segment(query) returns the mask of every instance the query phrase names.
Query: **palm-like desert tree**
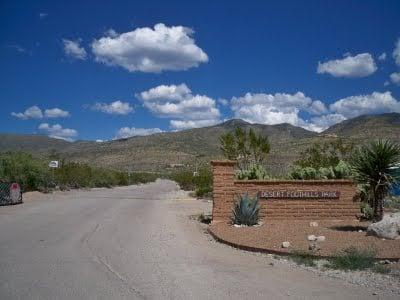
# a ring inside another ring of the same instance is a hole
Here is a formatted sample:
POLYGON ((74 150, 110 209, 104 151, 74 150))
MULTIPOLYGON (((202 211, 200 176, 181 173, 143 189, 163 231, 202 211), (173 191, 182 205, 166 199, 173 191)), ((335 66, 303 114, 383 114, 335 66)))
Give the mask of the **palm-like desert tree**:
POLYGON ((375 221, 380 221, 383 217, 383 203, 384 199, 388 194, 390 189, 395 185, 400 184, 400 173, 399 169, 400 161, 400 146, 392 141, 386 140, 378 140, 370 143, 370 145, 361 147, 356 153, 353 158, 351 164, 355 179, 357 181, 368 186, 373 200, 374 218, 375 221))

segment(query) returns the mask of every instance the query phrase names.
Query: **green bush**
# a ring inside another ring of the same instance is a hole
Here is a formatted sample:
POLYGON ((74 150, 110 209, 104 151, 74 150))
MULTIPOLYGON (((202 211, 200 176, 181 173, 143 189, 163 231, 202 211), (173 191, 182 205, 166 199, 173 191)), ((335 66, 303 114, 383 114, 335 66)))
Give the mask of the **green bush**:
POLYGON ((259 205, 259 200, 258 196, 253 197, 255 198, 250 198, 247 193, 243 195, 240 195, 238 201, 237 201, 233 210, 233 216, 232 220, 234 224, 252 226, 258 224, 260 206, 259 205))
POLYGON ((197 175, 195 176, 194 177, 194 181, 196 196, 200 197, 211 196, 212 190, 212 179, 213 181, 211 169, 209 168, 204 167, 199 170, 197 175))
POLYGON ((188 191, 195 191, 197 197, 201 197, 210 196, 212 192, 212 173, 209 167, 204 166, 200 168, 198 172, 194 172, 189 169, 178 170, 171 174, 170 177, 173 180, 179 185, 181 189, 188 191))
POLYGON ((34 190, 47 190, 52 187, 59 186, 63 189, 74 188, 108 187, 131 184, 151 182, 157 179, 159 174, 142 172, 127 174, 129 173, 109 169, 92 167, 87 164, 61 161, 59 168, 50 170, 47 165, 48 161, 43 159, 36 158, 29 154, 20 152, 7 152, 0 155, 0 179, 5 181, 18 182, 25 191, 34 190))
POLYGON ((236 173, 236 178, 240 180, 265 180, 270 178, 267 173, 265 169, 259 164, 252 164, 248 169, 244 170, 238 170, 236 173))
POLYGON ((341 179, 350 178, 351 174, 348 164, 343 161, 339 161, 339 162, 336 166, 322 167, 318 168, 310 167, 302 167, 298 165, 294 166, 290 174, 291 179, 307 180, 330 179, 341 179))
POLYGON ((371 220, 373 217, 373 213, 374 213, 373 209, 368 203, 364 202, 363 201, 360 205, 360 206, 362 217, 368 220, 371 220))
POLYGON ((340 160, 338 164, 333 168, 335 178, 338 179, 343 179, 348 178, 352 176, 351 168, 350 168, 349 164, 342 160, 340 160))
POLYGON ((0 179, 5 180, 3 181, 17 182, 21 185, 22 189, 26 191, 42 189, 47 189, 51 185, 50 174, 48 169, 44 161, 35 158, 29 154, 21 152, 8 152, 0 154, 0 179))
POLYGON ((349 270, 362 270, 372 268, 375 266, 375 257, 376 253, 371 250, 360 250, 354 247, 350 247, 345 250, 339 255, 335 257, 329 259, 328 263, 326 267, 334 269, 349 270))
POLYGON ((170 178, 177 183, 180 187, 182 189, 186 191, 191 191, 195 189, 195 187, 193 171, 186 169, 181 169, 183 170, 178 170, 174 172, 170 175, 170 178))

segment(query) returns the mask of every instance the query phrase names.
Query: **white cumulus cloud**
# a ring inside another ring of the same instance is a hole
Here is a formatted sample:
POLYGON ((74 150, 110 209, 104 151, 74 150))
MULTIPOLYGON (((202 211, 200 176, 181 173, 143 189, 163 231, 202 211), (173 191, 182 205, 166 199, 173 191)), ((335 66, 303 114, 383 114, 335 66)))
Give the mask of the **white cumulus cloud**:
POLYGON ((37 106, 33 106, 28 108, 23 112, 19 112, 19 113, 12 112, 11 115, 20 119, 26 120, 29 119, 39 119, 43 118, 43 114, 41 109, 37 106))
POLYGON ((240 118, 251 123, 255 123, 272 125, 276 124, 287 123, 313 131, 320 132, 335 124, 345 120, 351 118, 366 114, 376 114, 394 112, 400 112, 400 102, 393 97, 390 92, 386 92, 382 93, 376 92, 366 95, 362 95, 352 96, 340 99, 329 105, 329 109, 322 101, 312 99, 306 96, 301 91, 294 94, 279 93, 275 94, 268 94, 262 93, 256 94, 248 93, 241 97, 233 97, 230 102, 233 113, 235 118, 240 118))
POLYGON ((123 127, 118 130, 114 139, 118 139, 131 137, 136 136, 145 136, 163 132, 160 128, 143 128, 127 127, 123 127))
POLYGON ((395 73, 397 72, 393 73, 390 75, 390 79, 392 82, 393 83, 400 86, 400 72, 395 73))
POLYGON ((163 118, 171 118, 170 125, 173 129, 179 129, 177 130, 199 127, 216 124, 220 121, 220 112, 216 105, 216 101, 208 96, 202 95, 194 95, 188 87, 184 84, 167 86, 163 85, 142 92, 136 96, 143 102, 143 106, 150 110, 154 114, 163 118))
POLYGON ((378 56, 378 60, 382 61, 386 60, 387 56, 388 55, 384 52, 378 56))
POLYGON ((40 130, 46 133, 49 137, 66 140, 69 141, 73 141, 73 138, 77 136, 78 132, 74 129, 64 128, 60 125, 59 124, 51 125, 47 123, 41 123, 38 128, 40 130))
POLYGON ((331 112, 343 115, 346 118, 351 118, 356 117, 360 115, 367 114, 375 114, 393 112, 400 112, 400 102, 393 97, 390 92, 386 92, 382 93, 378 92, 373 92, 372 94, 353 96, 348 97, 341 99, 330 105, 330 110, 331 112))
POLYGON ((332 60, 322 63, 318 62, 317 73, 322 74, 327 73, 335 77, 345 77, 349 78, 364 77, 368 76, 374 73, 377 69, 375 62, 371 54, 367 53, 363 53, 354 56, 348 55, 341 59, 332 60))
POLYGON ((119 66, 124 68, 130 72, 139 71, 144 72, 159 73, 166 70, 185 70, 199 65, 208 61, 208 57, 206 53, 196 45, 192 36, 194 32, 192 29, 182 26, 173 26, 169 27, 160 23, 151 28, 147 27, 139 28, 129 32, 118 34, 114 31, 110 31, 104 36, 92 43, 92 51, 97 61, 112 66, 119 66))
POLYGON ((59 108, 55 108, 51 109, 46 109, 44 112, 44 116, 47 118, 54 118, 69 117, 70 115, 70 113, 59 108))
POLYGON ((248 122, 272 125, 283 123, 288 123, 296 126, 300 126, 308 129, 310 125, 300 117, 300 112, 306 112, 312 114, 320 114, 326 112, 327 108, 321 101, 312 99, 306 96, 301 91, 294 94, 279 93, 273 94, 258 93, 258 94, 247 93, 242 97, 233 97, 231 101, 231 109, 233 110, 235 118, 240 118, 248 122))
POLYGON ((41 108, 35 105, 26 109, 24 112, 20 112, 18 113, 12 112, 11 115, 18 118, 25 120, 32 119, 53 118, 69 117, 70 113, 59 108, 46 109, 43 113, 41 108))
POLYGON ((123 102, 118 100, 108 104, 106 103, 97 103, 92 106, 93 110, 115 115, 126 115, 134 111, 133 107, 127 102, 123 102))
POLYGON ((80 45, 80 40, 74 40, 76 41, 65 39, 63 39, 64 49, 64 51, 67 56, 75 58, 75 59, 84 60, 87 58, 87 53, 85 49, 81 46, 80 45))

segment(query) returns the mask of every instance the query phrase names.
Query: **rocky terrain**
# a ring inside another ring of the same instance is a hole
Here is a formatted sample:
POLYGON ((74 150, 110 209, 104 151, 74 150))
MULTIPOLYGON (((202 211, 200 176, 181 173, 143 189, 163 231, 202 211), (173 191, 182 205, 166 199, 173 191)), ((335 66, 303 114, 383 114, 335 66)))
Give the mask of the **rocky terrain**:
POLYGON ((400 114, 396 113, 362 116, 342 122, 331 127, 320 134, 287 124, 269 125, 251 124, 241 120, 234 119, 214 126, 187 130, 176 132, 168 132, 144 136, 138 136, 125 139, 115 140, 99 143, 92 141, 80 141, 70 142, 54 139, 39 135, 0 134, 0 152, 7 151, 24 151, 43 156, 55 156, 59 159, 66 159, 81 162, 86 162, 93 165, 135 171, 141 170, 152 171, 166 170, 177 165, 196 165, 207 162, 211 159, 222 157, 219 147, 219 138, 222 134, 233 130, 237 127, 250 128, 269 137, 271 144, 271 151, 268 163, 269 170, 276 175, 285 173, 293 160, 297 159, 300 152, 312 143, 341 138, 348 142, 363 143, 373 138, 388 138, 400 141, 400 114))

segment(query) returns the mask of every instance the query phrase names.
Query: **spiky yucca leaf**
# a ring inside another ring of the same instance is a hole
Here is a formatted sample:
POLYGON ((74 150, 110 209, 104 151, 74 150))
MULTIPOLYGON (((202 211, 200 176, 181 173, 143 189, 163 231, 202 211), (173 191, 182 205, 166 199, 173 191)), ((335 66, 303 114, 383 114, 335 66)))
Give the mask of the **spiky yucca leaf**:
POLYGON ((259 211, 260 207, 258 203, 259 199, 257 195, 252 199, 247 193, 243 195, 239 195, 239 198, 234 207, 233 212, 233 224, 252 226, 258 224, 259 215, 259 211))

